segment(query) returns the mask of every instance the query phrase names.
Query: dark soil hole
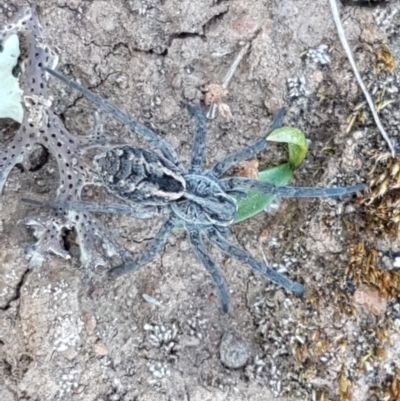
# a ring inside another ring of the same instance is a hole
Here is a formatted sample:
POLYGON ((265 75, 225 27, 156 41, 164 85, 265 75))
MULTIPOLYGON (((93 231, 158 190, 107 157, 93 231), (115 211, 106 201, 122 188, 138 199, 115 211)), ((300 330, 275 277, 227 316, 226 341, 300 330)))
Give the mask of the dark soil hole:
POLYGON ((58 114, 59 119, 61 120, 64 125, 66 125, 66 117, 64 112, 62 112, 58 114))
POLYGON ((2 359, 1 361, 0 359, 0 368, 1 366, 4 374, 4 377, 11 376, 12 374, 12 366, 6 359, 2 359))
POLYGON ((30 172, 34 172, 39 170, 48 162, 49 158, 49 153, 47 149, 40 145, 36 145, 34 150, 33 150, 29 156, 29 170, 30 172))
POLYGON ((28 371, 29 367, 29 365, 33 362, 33 358, 30 355, 26 354, 22 354, 18 361, 18 369, 22 372, 20 373, 24 374, 28 371))
POLYGON ((19 77, 22 72, 22 69, 19 63, 12 69, 12 75, 17 78, 19 77))
POLYGON ((80 249, 78 243, 78 237, 76 232, 75 229, 71 229, 73 230, 64 230, 64 233, 62 239, 63 241, 63 245, 66 251, 68 251, 71 256, 78 259, 80 258, 80 249))
POLYGON ((16 165, 15 163, 15 168, 17 168, 18 169, 20 173, 24 173, 25 171, 23 164, 19 163, 17 163, 16 165))

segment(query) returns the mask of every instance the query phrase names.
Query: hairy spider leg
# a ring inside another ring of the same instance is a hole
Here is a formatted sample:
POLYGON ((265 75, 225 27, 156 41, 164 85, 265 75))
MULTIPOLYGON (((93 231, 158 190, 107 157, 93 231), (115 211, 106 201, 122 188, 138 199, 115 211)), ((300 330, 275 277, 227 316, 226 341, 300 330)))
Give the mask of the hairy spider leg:
POLYGON ((313 188, 315 187, 299 187, 279 186, 250 179, 238 177, 234 177, 221 180, 221 187, 227 192, 234 190, 252 190, 266 194, 278 195, 282 197, 295 198, 308 198, 331 197, 339 197, 351 194, 362 190, 366 187, 362 184, 353 186, 343 187, 313 188))
POLYGON ((204 157, 205 146, 206 128, 206 119, 200 107, 197 106, 185 105, 194 121, 194 140, 192 148, 191 162, 189 170, 189 173, 197 173, 201 171, 203 161, 204 157))
POLYGON ((263 137, 259 139, 254 143, 223 158, 207 171, 207 173, 211 173, 214 177, 219 177, 232 167, 243 161, 253 158, 267 147, 268 143, 266 138, 270 133, 276 129, 281 127, 283 123, 283 119, 286 113, 285 109, 281 107, 275 114, 271 125, 267 133, 263 137))
POLYGON ((376 7, 380 5, 385 6, 388 4, 388 0, 343 0, 342 3, 345 6, 350 6, 369 7, 376 7))
POLYGON ((207 252, 204 244, 201 232, 193 226, 188 225, 187 229, 192 247, 192 249, 197 257, 202 263, 210 275, 212 280, 214 284, 217 289, 222 306, 223 312, 226 313, 228 312, 229 304, 229 294, 226 287, 224 280, 222 276, 218 270, 214 262, 210 257, 207 252))
POLYGON ((214 228, 207 230, 207 235, 211 244, 227 255, 234 258, 247 265, 252 269, 271 281, 280 286, 294 293, 298 296, 302 296, 304 291, 301 284, 293 282, 283 275, 268 267, 264 264, 256 260, 249 254, 245 251, 237 247, 224 238, 224 237, 219 231, 214 228))
POLYGON ((71 79, 66 77, 60 73, 48 67, 41 67, 47 72, 61 81, 70 87, 76 90, 82 94, 92 102, 103 110, 112 115, 119 121, 129 127, 134 132, 148 141, 151 145, 160 150, 167 159, 176 165, 179 165, 177 154, 170 144, 157 134, 142 124, 134 120, 112 103, 98 95, 90 91, 71 79))
POLYGON ((22 197, 21 202, 32 205, 42 207, 54 209, 61 209, 72 210, 78 212, 88 211, 93 212, 124 215, 140 219, 148 219, 157 216, 161 214, 161 207, 136 205, 133 206, 121 204, 112 204, 78 201, 65 201, 61 202, 45 201, 39 201, 31 199, 23 198, 22 197))
POLYGON ((113 276, 120 275, 124 273, 130 272, 134 271, 153 260, 156 255, 160 253, 173 229, 178 219, 172 216, 167 219, 163 224, 157 235, 153 238, 143 254, 140 255, 132 261, 122 265, 113 268, 109 270, 109 275, 113 276))

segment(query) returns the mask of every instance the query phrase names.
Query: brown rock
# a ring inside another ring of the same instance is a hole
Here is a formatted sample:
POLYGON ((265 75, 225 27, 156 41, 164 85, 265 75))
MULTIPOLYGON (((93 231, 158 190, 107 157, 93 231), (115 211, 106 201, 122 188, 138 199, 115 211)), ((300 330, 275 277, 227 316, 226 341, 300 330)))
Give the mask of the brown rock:
POLYGON ((94 351, 97 355, 104 356, 108 355, 108 350, 104 343, 100 340, 99 340, 94 344, 93 349, 94 351))
POLYGON ((387 306, 387 301, 385 297, 381 296, 378 290, 373 287, 366 285, 362 285, 354 292, 353 299, 354 303, 359 305, 363 307, 366 311, 372 313, 377 316, 383 315, 386 310, 387 306))

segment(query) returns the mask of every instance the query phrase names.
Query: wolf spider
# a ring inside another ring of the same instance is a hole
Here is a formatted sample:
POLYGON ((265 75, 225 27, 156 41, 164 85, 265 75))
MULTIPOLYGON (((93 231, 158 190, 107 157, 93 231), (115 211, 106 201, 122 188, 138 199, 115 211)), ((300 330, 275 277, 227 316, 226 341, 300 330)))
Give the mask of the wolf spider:
MULTIPOLYGON (((111 114, 117 119, 146 140, 157 151, 151 151, 135 146, 121 145, 115 146, 94 158, 94 164, 106 188, 114 195, 127 203, 123 204, 103 204, 84 202, 39 202, 31 200, 23 200, 29 203, 47 207, 130 215, 137 218, 148 218, 159 215, 165 215, 165 220, 161 228, 144 253, 138 256, 132 261, 113 268, 109 272, 111 276, 134 271, 148 263, 161 251, 176 224, 182 224, 186 230, 193 250, 210 275, 217 289, 224 313, 228 311, 229 303, 229 296, 224 280, 206 249, 205 240, 225 254, 240 261, 269 280, 299 296, 303 295, 303 285, 294 282, 255 259, 244 250, 229 242, 226 238, 237 211, 237 201, 235 197, 246 197, 246 191, 251 190, 266 194, 274 194, 286 197, 331 197, 347 195, 363 189, 363 185, 344 187, 320 188, 307 188, 281 187, 251 179, 235 177, 221 178, 227 170, 241 162, 252 158, 267 147, 266 134, 249 146, 225 157, 207 170, 202 170, 205 147, 206 124, 204 115, 199 107, 186 106, 195 122, 194 141, 189 169, 184 168, 180 163, 174 150, 168 142, 145 126, 135 121, 111 103, 50 68, 44 67, 46 71, 66 84, 84 95, 101 109, 111 114)), ((282 125, 281 121, 285 113, 282 108, 275 116, 269 132, 282 125)))

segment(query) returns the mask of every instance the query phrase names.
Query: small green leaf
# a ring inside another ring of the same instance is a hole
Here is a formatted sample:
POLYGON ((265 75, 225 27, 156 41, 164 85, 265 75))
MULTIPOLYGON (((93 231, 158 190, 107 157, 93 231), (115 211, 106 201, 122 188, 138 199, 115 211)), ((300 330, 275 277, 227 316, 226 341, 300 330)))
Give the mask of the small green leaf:
MULTIPOLYGON (((254 216, 265 210, 270 205, 274 199, 276 195, 265 195, 249 190, 247 199, 238 199, 238 210, 236 214, 234 222, 239 222, 245 220, 254 216)), ((293 174, 293 170, 290 165, 286 163, 260 172, 259 175, 259 181, 268 183, 280 186, 287 185, 293 174)))
POLYGON ((303 132, 296 128, 292 127, 282 127, 273 131, 267 138, 268 141, 286 143, 288 143, 288 151, 289 155, 288 160, 289 164, 293 167, 298 167, 304 159, 308 149, 307 143, 303 132))

